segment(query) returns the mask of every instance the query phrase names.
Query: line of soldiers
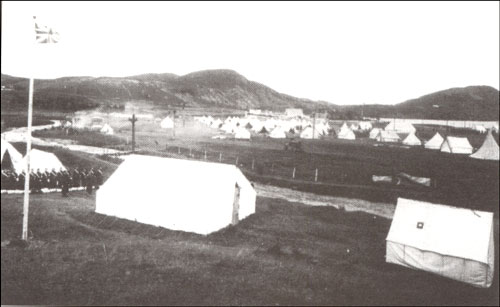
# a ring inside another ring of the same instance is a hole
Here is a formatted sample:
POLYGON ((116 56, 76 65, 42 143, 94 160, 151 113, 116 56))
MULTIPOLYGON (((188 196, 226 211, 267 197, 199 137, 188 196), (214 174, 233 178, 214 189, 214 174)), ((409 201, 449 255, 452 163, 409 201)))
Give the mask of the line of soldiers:
MULTIPOLYGON (((31 193, 41 193, 42 188, 52 190, 57 189, 61 189, 63 196, 67 196, 69 188, 78 187, 85 187, 88 193, 91 194, 93 189, 98 189, 103 182, 103 174, 101 168, 92 168, 88 170, 84 168, 77 168, 68 170, 61 169, 57 171, 53 168, 51 172, 47 169, 43 172, 39 169, 30 171, 30 189, 31 193)), ((1 170, 1 186, 2 190, 24 190, 26 172, 18 173, 10 170, 1 170)))

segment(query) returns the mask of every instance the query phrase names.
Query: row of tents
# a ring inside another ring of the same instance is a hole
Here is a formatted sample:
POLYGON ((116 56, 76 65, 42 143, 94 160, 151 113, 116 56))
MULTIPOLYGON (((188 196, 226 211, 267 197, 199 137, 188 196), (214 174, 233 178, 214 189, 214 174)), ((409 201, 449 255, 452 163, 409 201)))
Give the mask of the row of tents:
MULTIPOLYGON (((2 139, 1 140, 1 170, 7 169, 12 170, 19 174, 26 170, 26 155, 25 157, 14 147, 8 142, 2 139)), ((57 156, 52 153, 43 151, 36 149, 31 149, 30 154, 30 169, 35 171, 38 170, 52 170, 54 169, 58 171, 66 169, 57 156)))

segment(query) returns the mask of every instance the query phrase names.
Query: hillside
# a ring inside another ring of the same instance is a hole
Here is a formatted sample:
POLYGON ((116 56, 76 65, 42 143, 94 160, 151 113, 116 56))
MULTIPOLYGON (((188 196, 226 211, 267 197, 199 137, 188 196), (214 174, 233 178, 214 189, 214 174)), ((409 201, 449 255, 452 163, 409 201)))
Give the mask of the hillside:
MULTIPOLYGON (((130 101, 146 101, 158 106, 180 106, 196 108, 223 108, 245 110, 252 108, 284 111, 285 108, 296 107, 311 111, 316 106, 320 108, 328 108, 334 106, 325 102, 317 102, 306 99, 301 99, 279 93, 264 85, 251 81, 231 70, 209 70, 191 73, 183 76, 171 74, 147 74, 120 78, 102 77, 98 78, 86 77, 68 77, 51 80, 36 80, 35 84, 36 100, 35 108, 61 110, 75 110, 91 108, 101 105, 112 105, 130 101)), ((28 86, 28 79, 2 75, 2 110, 21 108, 26 105, 28 86)))
POLYGON ((433 93, 414 99, 408 100, 393 106, 381 105, 362 105, 340 107, 342 115, 354 117, 360 117, 362 113, 365 117, 388 117, 411 118, 434 119, 467 120, 498 120, 499 108, 499 91, 493 87, 485 86, 471 86, 462 88, 453 88, 433 93))

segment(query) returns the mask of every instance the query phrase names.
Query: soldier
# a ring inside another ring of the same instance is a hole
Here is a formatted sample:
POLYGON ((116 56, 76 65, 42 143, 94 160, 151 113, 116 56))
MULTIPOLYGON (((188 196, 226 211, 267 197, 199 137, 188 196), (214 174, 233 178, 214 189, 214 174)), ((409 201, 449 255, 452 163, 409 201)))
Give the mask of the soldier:
POLYGON ((102 170, 100 167, 94 172, 95 178, 95 189, 98 190, 100 186, 103 182, 103 175, 102 170))
POLYGON ((73 169, 72 172, 72 180, 74 188, 75 187, 79 187, 81 182, 80 175, 80 174, 77 169, 73 169))
POLYGON ((60 176, 60 182, 62 195, 63 197, 67 197, 68 195, 70 179, 69 175, 70 174, 65 171, 63 171, 60 176))
POLYGON ((80 172, 80 186, 82 187, 86 187, 86 185, 87 173, 88 173, 86 169, 84 167, 80 172))
POLYGON ((52 168, 52 171, 48 174, 50 182, 50 188, 54 190, 57 188, 58 188, 58 172, 56 172, 55 168, 52 168))
POLYGON ((39 179, 37 174, 34 170, 30 170, 29 181, 30 188, 31 192, 29 193, 37 193, 39 190, 39 179))
POLYGON ((24 170, 16 177, 18 177, 17 180, 16 189, 19 190, 23 190, 24 188, 25 180, 25 176, 26 174, 24 170))
POLYGON ((90 170, 87 174, 86 172, 85 180, 86 186, 86 190, 88 194, 92 194, 93 184, 94 180, 93 179, 93 174, 90 170))

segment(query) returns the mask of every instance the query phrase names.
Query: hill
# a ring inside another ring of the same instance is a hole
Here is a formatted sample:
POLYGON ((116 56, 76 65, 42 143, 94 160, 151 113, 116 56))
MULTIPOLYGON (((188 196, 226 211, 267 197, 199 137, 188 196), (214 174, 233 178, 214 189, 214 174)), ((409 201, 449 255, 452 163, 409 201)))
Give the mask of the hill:
MULTIPOLYGON (((245 110, 252 108, 257 109, 278 110, 282 111, 286 108, 295 107, 302 108, 307 111, 312 110, 316 107, 329 109, 332 105, 326 102, 319 102, 306 99, 302 99, 279 93, 262 84, 249 80, 232 70, 207 70, 180 76, 172 74, 146 74, 121 78, 103 77, 96 78, 88 77, 67 77, 50 80, 36 80, 35 84, 36 98, 35 108, 73 111, 83 109, 93 108, 102 105, 111 105, 131 101, 145 101, 157 106, 181 106, 197 108, 223 108, 245 110)), ((2 74, 1 78, 2 88, 2 110, 21 108, 26 105, 28 86, 28 80, 2 74)))
POLYGON ((367 117, 387 117, 410 118, 435 119, 464 120, 498 120, 499 108, 499 91, 493 87, 485 86, 469 86, 462 88, 453 88, 433 93, 414 99, 408 100, 393 106, 381 105, 360 105, 340 107, 341 114, 349 117, 361 117, 362 114, 367 117))

